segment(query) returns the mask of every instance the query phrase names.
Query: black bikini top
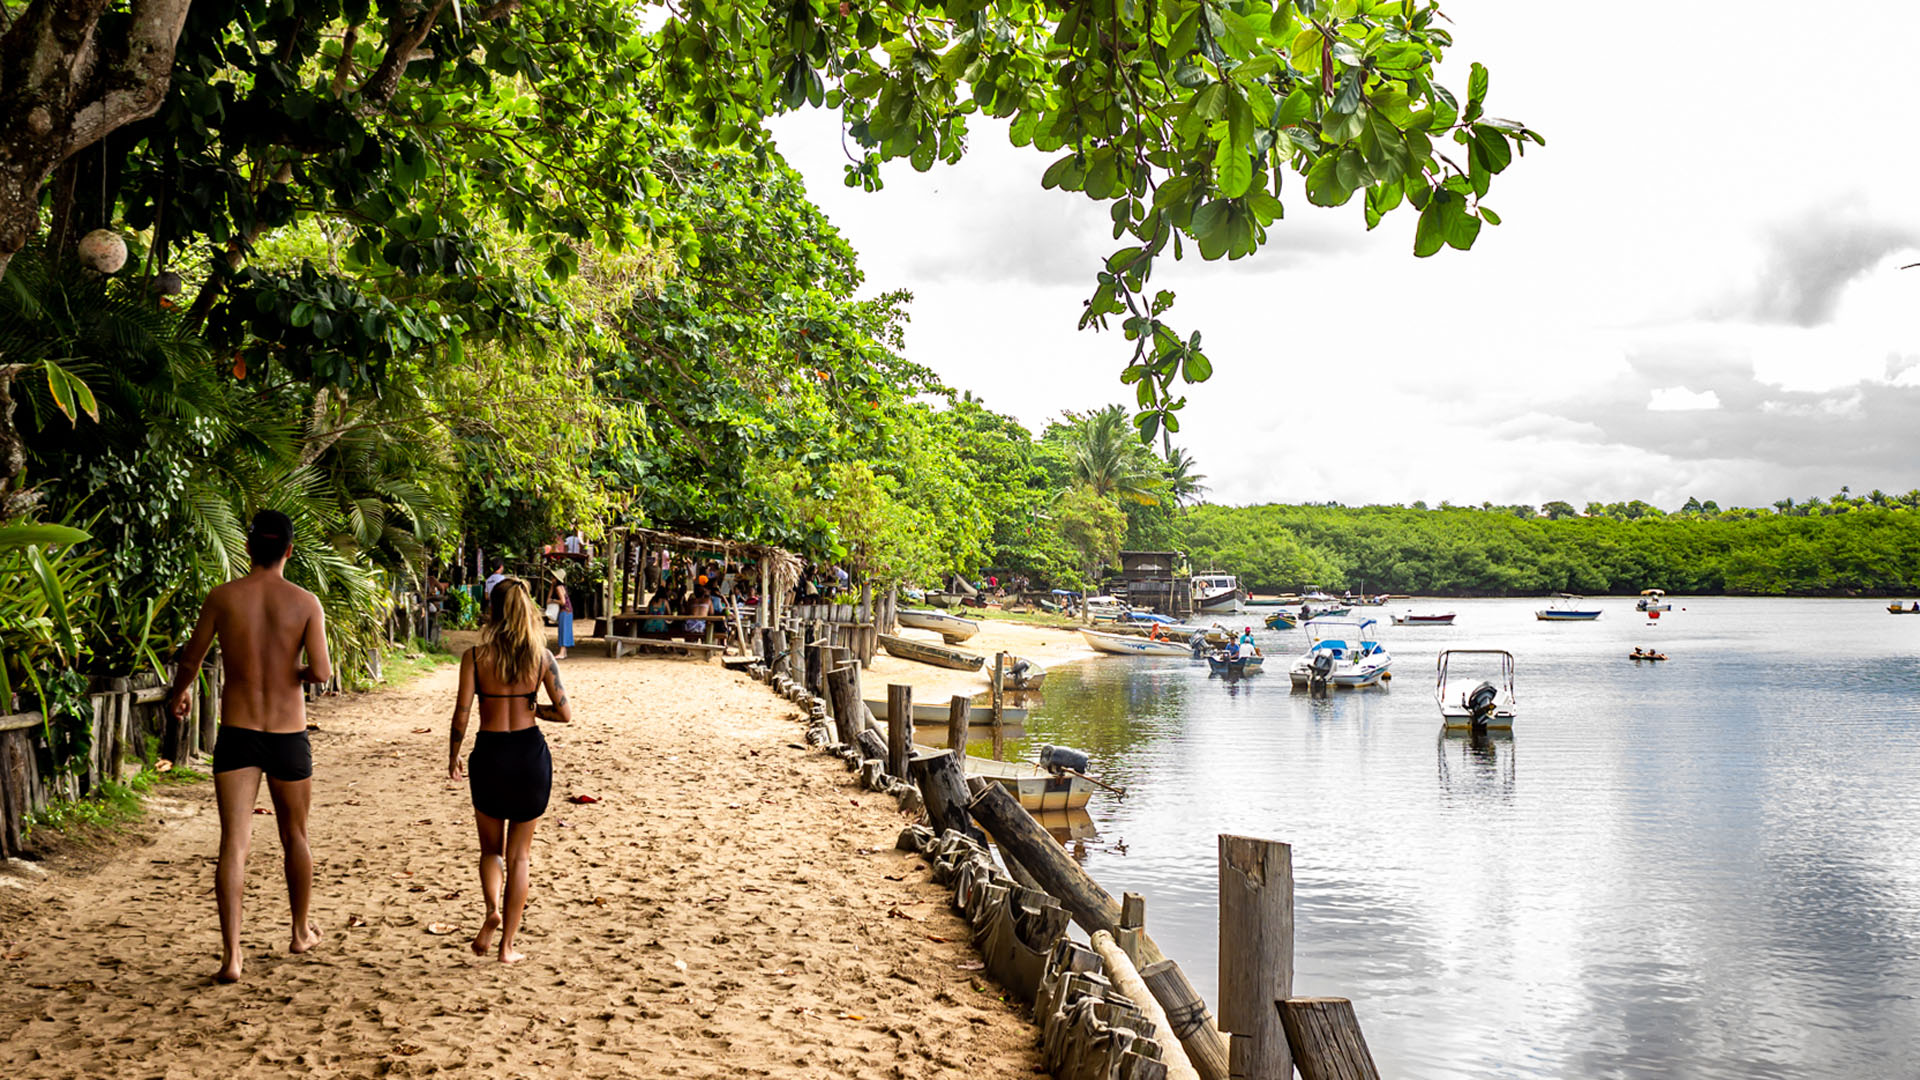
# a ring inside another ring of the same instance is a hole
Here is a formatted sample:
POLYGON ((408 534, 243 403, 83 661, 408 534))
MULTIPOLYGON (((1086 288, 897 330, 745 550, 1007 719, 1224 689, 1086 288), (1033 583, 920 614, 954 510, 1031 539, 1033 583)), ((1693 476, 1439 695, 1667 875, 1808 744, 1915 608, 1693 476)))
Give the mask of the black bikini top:
MULTIPOLYGON (((490 693, 479 689, 476 677, 475 690, 477 696, 485 698, 516 698, 525 697, 530 707, 538 707, 537 697, 540 686, 540 681, 536 681, 536 686, 531 690, 524 693, 490 693)), ((550 661, 550 656, 543 658, 539 680, 543 681, 545 672, 550 661)))

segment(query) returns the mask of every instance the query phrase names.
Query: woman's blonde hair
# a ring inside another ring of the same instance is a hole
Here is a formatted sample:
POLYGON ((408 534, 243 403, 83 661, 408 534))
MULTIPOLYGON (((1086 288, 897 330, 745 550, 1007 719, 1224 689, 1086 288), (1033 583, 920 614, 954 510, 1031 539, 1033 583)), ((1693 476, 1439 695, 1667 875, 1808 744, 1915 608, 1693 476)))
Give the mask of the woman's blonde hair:
POLYGON ((541 672, 541 660, 545 647, 545 629, 542 614, 535 606, 524 582, 509 578, 495 585, 496 617, 483 629, 481 646, 488 650, 486 658, 495 676, 506 686, 514 686, 541 672))

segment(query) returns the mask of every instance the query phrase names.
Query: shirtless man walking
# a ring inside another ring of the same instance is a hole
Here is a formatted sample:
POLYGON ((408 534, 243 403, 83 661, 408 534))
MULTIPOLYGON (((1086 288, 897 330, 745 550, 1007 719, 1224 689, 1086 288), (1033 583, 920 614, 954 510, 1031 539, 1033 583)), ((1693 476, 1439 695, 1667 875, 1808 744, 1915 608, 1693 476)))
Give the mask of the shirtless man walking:
POLYGON ((332 676, 321 606, 314 595, 286 580, 283 573, 293 536, 288 516, 269 509, 255 515, 246 540, 252 563, 249 574, 211 590, 181 661, 167 703, 174 716, 185 718, 193 684, 216 635, 222 647, 226 680, 212 768, 222 829, 215 891, 223 941, 223 964, 214 977, 218 982, 235 982, 243 971, 240 937, 246 861, 250 847, 254 807, 263 773, 267 779, 283 849, 292 920, 291 953, 305 953, 321 936, 309 915, 313 867, 306 834, 313 765, 304 712, 303 682, 327 682, 332 676), (300 665, 303 646, 309 663, 300 665))

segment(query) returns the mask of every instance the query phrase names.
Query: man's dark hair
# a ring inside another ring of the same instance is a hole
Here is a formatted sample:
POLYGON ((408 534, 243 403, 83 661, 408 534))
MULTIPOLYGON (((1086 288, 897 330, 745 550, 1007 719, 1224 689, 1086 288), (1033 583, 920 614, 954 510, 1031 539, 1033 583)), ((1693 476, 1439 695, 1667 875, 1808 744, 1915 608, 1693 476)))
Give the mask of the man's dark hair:
POLYGON ((280 511, 268 509, 257 512, 253 518, 247 534, 246 543, 253 565, 263 567, 272 566, 287 557, 292 544, 293 528, 290 518, 280 511))

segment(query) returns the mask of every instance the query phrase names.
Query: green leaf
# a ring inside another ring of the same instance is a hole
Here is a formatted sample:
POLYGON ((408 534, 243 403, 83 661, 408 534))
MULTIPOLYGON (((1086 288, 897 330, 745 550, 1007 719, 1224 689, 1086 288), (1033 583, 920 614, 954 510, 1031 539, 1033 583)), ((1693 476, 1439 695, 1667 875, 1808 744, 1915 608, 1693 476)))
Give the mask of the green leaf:
POLYGON ((1205 204, 1194 212, 1189 229, 1194 238, 1204 241, 1219 232, 1227 217, 1229 205, 1225 200, 1214 200, 1205 204))
POLYGON ((1512 161, 1512 150, 1501 130, 1484 124, 1478 124, 1473 127, 1472 141, 1473 151, 1485 159, 1487 170, 1496 174, 1502 172, 1512 161))
POLYGON ((1480 204, 1477 208, 1480 215, 1488 225, 1497 226, 1501 225, 1501 220, 1498 214, 1490 208, 1480 204))
POLYGON ((1286 98, 1280 106, 1274 122, 1274 127, 1283 128, 1293 126, 1310 116, 1312 109, 1312 100, 1304 88, 1296 87, 1286 98))
POLYGON ((1481 223, 1478 217, 1467 211, 1464 202, 1456 199, 1448 200, 1444 220, 1446 243, 1457 250, 1467 250, 1471 248, 1481 228, 1481 223))
POLYGON ((1339 177, 1337 155, 1329 154, 1318 159, 1309 170, 1306 177, 1306 189, 1309 202, 1321 206, 1341 206, 1352 197, 1353 187, 1342 183, 1339 177))
POLYGON ((1229 139, 1235 149, 1244 152, 1251 146, 1254 122, 1252 109, 1245 97, 1235 90, 1231 90, 1228 94, 1226 113, 1229 126, 1229 139))
POLYGON ((1318 29, 1309 27, 1295 37, 1290 50, 1291 62, 1296 69, 1309 74, 1316 73, 1320 70, 1325 39, 1318 29))
POLYGON ((1201 353, 1188 351, 1182 363, 1182 376, 1187 383, 1203 382, 1210 378, 1213 369, 1209 360, 1201 353))
POLYGON ((1264 226, 1284 217, 1284 206, 1279 199, 1263 190, 1253 190, 1247 196, 1247 207, 1264 226))
POLYGON ((47 372, 49 390, 57 406, 71 423, 77 424, 78 415, 83 412, 97 423, 99 418, 97 401, 92 391, 85 382, 51 360, 42 362, 47 372))
POLYGON ((88 541, 92 538, 89 532, 63 525, 36 523, 25 523, 0 526, 0 549, 12 549, 32 545, 55 546, 67 546, 88 541))
POLYGON ((1457 101, 1448 89, 1435 84, 1432 88, 1432 110, 1434 114, 1434 120, 1429 130, 1444 130, 1453 126, 1459 118, 1459 110, 1457 101))
POLYGON ((1476 62, 1471 65, 1468 100, 1464 114, 1464 119, 1469 122, 1476 120, 1481 116, 1489 85, 1489 74, 1484 65, 1476 62))
POLYGON ((1217 147, 1214 164, 1215 182, 1222 194, 1230 198, 1237 198, 1245 195, 1251 184, 1253 170, 1250 157, 1246 151, 1237 149, 1229 142, 1221 142, 1217 147))
POLYGON ((1083 190, 1089 197, 1099 200, 1107 199, 1114 191, 1117 181, 1117 164, 1114 152, 1109 149, 1104 149, 1093 154, 1086 176, 1083 190))
POLYGON ((1222 83, 1211 83, 1194 96, 1193 110, 1207 120, 1215 120, 1224 116, 1228 105, 1228 88, 1222 83))
POLYGON ((1441 193, 1436 193, 1427 203, 1420 215, 1415 234, 1414 253, 1417 257, 1426 258, 1438 252, 1445 243, 1446 231, 1444 207, 1449 200, 1441 193))
POLYGON ((70 621, 70 615, 60 582, 51 565, 37 546, 30 545, 25 549, 29 565, 48 607, 48 615, 57 634, 55 644, 70 661, 78 658, 79 644, 70 621))

